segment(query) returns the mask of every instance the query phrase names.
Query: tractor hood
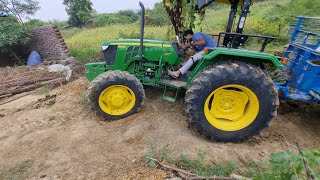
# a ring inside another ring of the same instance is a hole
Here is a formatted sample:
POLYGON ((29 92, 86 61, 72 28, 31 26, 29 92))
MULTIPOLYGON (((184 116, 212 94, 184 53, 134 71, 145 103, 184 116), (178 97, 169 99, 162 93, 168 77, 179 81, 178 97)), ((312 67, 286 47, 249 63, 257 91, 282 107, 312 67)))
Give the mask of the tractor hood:
MULTIPOLYGON (((162 61, 171 64, 175 64, 178 59, 179 59, 178 51, 178 47, 177 43, 168 41, 150 40, 145 39, 143 42, 143 58, 150 61, 160 61, 162 58, 162 61)), ((120 40, 116 40, 105 42, 102 46, 102 50, 105 52, 108 48, 112 47, 116 47, 117 51, 117 56, 113 56, 120 59, 126 59, 126 62, 130 60, 130 58, 134 58, 138 57, 138 53, 140 52, 140 39, 118 39, 120 40)), ((105 56, 111 57, 108 53, 108 55, 105 54, 105 56)))
MULTIPOLYGON (((124 46, 139 46, 140 44, 140 39, 120 39, 118 40, 109 41, 104 43, 103 42, 102 49, 105 46, 113 45, 124 46)), ((159 47, 170 48, 172 43, 172 42, 165 41, 153 40, 148 40, 146 39, 142 42, 144 42, 144 47, 159 47)))

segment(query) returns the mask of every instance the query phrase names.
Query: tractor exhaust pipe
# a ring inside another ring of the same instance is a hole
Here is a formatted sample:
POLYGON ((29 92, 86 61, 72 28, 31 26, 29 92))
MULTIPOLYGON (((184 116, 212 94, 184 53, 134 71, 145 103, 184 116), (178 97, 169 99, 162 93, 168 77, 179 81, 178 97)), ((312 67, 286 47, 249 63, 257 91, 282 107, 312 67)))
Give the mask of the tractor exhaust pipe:
POLYGON ((141 22, 140 37, 140 61, 144 60, 143 59, 143 48, 144 38, 144 34, 145 18, 145 7, 143 3, 141 2, 139 2, 139 3, 141 7, 141 22))

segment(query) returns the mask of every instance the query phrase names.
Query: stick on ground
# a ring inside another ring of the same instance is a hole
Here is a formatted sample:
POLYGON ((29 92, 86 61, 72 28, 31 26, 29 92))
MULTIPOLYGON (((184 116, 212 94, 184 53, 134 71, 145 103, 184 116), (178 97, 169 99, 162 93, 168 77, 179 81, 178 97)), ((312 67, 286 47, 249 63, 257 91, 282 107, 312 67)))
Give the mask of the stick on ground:
MULTIPOLYGON (((238 178, 230 177, 226 177, 216 176, 208 177, 200 176, 196 174, 178 168, 163 164, 159 161, 156 159, 147 157, 147 159, 151 160, 157 163, 161 168, 165 170, 169 170, 174 172, 179 176, 184 179, 189 180, 238 180, 238 178)), ((246 178, 240 178, 243 179, 248 179, 246 178)))
POLYGON ((308 165, 307 160, 304 155, 297 141, 296 144, 296 145, 299 151, 299 153, 302 157, 304 165, 304 167, 306 171, 307 175, 307 179, 310 180, 315 180, 316 178, 314 174, 312 172, 309 166, 308 165))

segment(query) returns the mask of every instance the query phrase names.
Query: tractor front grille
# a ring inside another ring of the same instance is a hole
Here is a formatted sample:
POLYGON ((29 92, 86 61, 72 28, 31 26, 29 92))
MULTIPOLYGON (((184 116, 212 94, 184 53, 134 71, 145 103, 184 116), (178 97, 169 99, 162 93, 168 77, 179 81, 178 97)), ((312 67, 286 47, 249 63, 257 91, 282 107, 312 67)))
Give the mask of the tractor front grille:
POLYGON ((116 57, 118 46, 119 45, 110 45, 103 53, 104 55, 104 59, 107 65, 114 65, 116 57))

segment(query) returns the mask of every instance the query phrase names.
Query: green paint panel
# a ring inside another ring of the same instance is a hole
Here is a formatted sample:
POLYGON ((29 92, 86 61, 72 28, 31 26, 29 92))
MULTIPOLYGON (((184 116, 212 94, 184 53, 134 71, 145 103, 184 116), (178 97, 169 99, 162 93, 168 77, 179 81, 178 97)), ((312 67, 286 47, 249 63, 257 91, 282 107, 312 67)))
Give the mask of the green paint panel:
POLYGON ((98 62, 96 63, 90 63, 85 65, 86 72, 86 76, 89 81, 90 81, 94 80, 97 76, 105 72, 106 72, 106 63, 102 62, 98 62))
POLYGON ((204 60, 209 60, 213 59, 219 55, 226 55, 235 57, 239 57, 256 59, 257 61, 264 60, 269 61, 274 64, 274 66, 281 69, 285 67, 281 64, 281 63, 277 58, 277 57, 271 54, 264 53, 253 51, 237 49, 221 48, 216 48, 214 51, 208 54, 203 57, 204 60))
POLYGON ((114 53, 111 53, 111 58, 110 62, 103 62, 91 63, 84 65, 87 71, 86 74, 87 79, 91 81, 100 74, 110 70, 118 70, 127 71, 132 74, 133 74, 145 85, 168 87, 179 89, 184 88, 186 89, 195 76, 205 68, 219 62, 234 60, 232 61, 240 61, 256 65, 260 65, 262 63, 272 63, 277 68, 282 68, 284 67, 277 58, 276 56, 269 54, 252 51, 238 49, 218 48, 203 57, 203 58, 193 69, 187 80, 187 85, 183 87, 176 87, 171 84, 167 84, 160 81, 164 71, 162 71, 164 66, 175 68, 179 66, 182 60, 178 55, 172 42, 151 40, 144 40, 143 55, 144 59, 141 63, 139 55, 140 41, 139 39, 122 39, 118 40, 110 41, 103 44, 103 48, 108 48, 113 45, 114 53))
POLYGON ((194 69, 191 74, 188 78, 188 85, 189 85, 196 75, 200 72, 205 68, 214 64, 218 62, 228 61, 232 60, 236 61, 240 61, 251 64, 258 65, 262 63, 272 63, 276 68, 281 69, 285 67, 281 63, 277 58, 277 57, 271 54, 257 52, 255 51, 244 50, 238 49, 220 48, 216 48, 216 49, 208 54, 203 56, 203 58, 194 69))

